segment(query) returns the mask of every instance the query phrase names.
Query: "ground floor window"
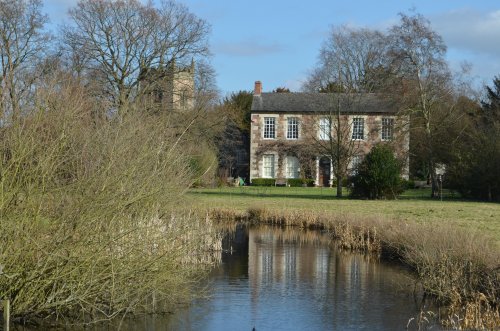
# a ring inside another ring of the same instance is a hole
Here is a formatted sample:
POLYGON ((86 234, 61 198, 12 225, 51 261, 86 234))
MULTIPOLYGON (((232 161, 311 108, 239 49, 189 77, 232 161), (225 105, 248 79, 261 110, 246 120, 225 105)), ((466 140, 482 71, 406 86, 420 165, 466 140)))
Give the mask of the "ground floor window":
POLYGON ((263 156, 263 175, 262 173, 263 178, 273 178, 275 177, 274 173, 274 169, 275 157, 273 154, 266 154, 264 155, 263 156))
POLYGON ((360 155, 354 155, 351 162, 351 175, 355 175, 358 173, 358 169, 363 159, 364 158, 360 155))
POLYGON ((289 178, 299 178, 299 161, 297 157, 293 156, 287 156, 286 159, 286 177, 289 178))

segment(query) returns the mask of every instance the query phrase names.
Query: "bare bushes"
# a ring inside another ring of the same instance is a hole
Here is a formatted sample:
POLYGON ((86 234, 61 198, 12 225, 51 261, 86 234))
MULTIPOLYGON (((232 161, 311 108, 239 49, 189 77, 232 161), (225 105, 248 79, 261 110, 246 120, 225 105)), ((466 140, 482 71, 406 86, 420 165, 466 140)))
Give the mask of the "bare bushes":
POLYGON ((51 85, 38 90, 36 105, 25 117, 0 129, 0 261, 4 274, 0 276, 0 297, 11 299, 13 318, 20 319, 51 316, 55 318, 73 317, 77 312, 82 319, 109 318, 121 313, 167 309, 174 303, 190 297, 190 286, 204 265, 212 263, 209 252, 217 247, 217 238, 208 220, 198 215, 169 211, 180 201, 182 193, 195 179, 194 172, 189 165, 190 158, 184 137, 185 131, 172 129, 171 118, 148 115, 137 111, 112 120, 104 116, 96 116, 96 110, 103 106, 85 94, 85 90, 73 80, 59 77, 51 85))

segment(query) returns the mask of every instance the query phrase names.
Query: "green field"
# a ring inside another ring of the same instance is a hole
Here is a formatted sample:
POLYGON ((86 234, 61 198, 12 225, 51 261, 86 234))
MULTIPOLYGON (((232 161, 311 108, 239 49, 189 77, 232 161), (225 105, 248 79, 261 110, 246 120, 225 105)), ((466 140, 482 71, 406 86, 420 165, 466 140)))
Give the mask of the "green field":
POLYGON ((420 223, 429 222, 444 222, 464 228, 468 231, 479 231, 495 239, 500 244, 500 204, 482 202, 464 201, 448 192, 443 192, 443 200, 431 200, 429 190, 423 189, 407 190, 398 200, 357 200, 346 198, 338 199, 334 188, 255 187, 248 187, 229 187, 209 189, 191 189, 187 196, 196 207, 205 208, 227 208, 242 211, 256 207, 274 210, 305 210, 361 216, 376 216, 404 221, 413 220, 420 223))

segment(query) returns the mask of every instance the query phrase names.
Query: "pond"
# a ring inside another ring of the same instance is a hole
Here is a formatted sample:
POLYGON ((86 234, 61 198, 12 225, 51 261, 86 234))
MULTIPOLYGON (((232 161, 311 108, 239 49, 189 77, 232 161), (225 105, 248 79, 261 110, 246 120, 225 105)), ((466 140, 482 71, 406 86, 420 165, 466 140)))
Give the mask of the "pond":
MULTIPOLYGON (((318 231, 306 231, 294 228, 258 227, 247 228, 241 227, 224 244, 226 249, 222 254, 222 264, 210 274, 211 299, 195 301, 190 308, 179 311, 168 318, 149 317, 137 321, 124 329, 163 330, 272 330, 405 330, 411 318, 416 317, 420 311, 420 302, 413 294, 414 280, 408 272, 400 267, 383 263, 372 257, 337 250, 327 235, 318 231)), ((409 329, 418 329, 415 319, 409 324, 409 329)), ((437 326, 433 325, 431 329, 436 330, 437 326)))
MULTIPOLYGON (((220 258, 222 263, 213 270, 207 279, 209 298, 195 301, 188 308, 184 308, 171 315, 150 315, 122 321, 121 325, 94 326, 87 329, 98 331, 119 329, 123 331, 136 330, 158 331, 163 330, 249 330, 408 330, 419 330, 415 317, 421 312, 421 301, 414 294, 414 279, 408 271, 401 267, 382 262, 375 257, 338 250, 327 234, 319 231, 263 226, 249 228, 241 226, 225 238, 220 258)), ((428 323, 419 329, 440 330, 437 325, 428 323)))

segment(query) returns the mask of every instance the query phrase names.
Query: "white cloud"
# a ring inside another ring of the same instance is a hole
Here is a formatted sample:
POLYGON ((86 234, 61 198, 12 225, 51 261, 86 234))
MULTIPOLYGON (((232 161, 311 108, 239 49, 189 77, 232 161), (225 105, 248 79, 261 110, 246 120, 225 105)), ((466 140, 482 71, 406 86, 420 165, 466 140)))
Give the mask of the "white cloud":
POLYGON ((486 13, 471 9, 460 9, 436 16, 432 19, 432 24, 436 31, 442 35, 448 47, 480 54, 487 53, 496 57, 500 55, 500 21, 500 10, 486 13))
POLYGON ((500 28, 500 10, 488 12, 481 12, 475 9, 457 9, 455 10, 431 17, 432 28, 440 34, 443 38, 445 43, 448 47, 448 57, 452 69, 458 70, 461 62, 466 61, 472 64, 471 74, 476 86, 480 87, 484 84, 490 84, 491 80, 496 75, 500 74, 500 28))

